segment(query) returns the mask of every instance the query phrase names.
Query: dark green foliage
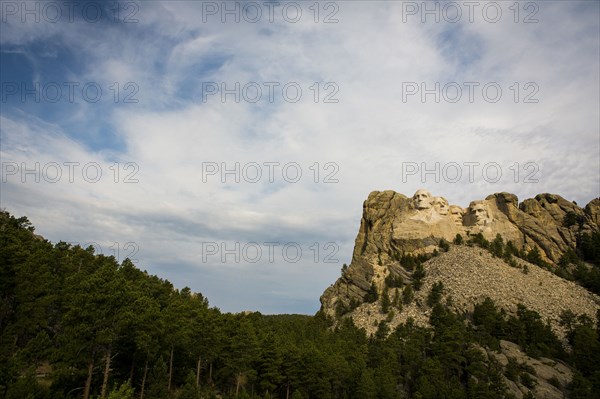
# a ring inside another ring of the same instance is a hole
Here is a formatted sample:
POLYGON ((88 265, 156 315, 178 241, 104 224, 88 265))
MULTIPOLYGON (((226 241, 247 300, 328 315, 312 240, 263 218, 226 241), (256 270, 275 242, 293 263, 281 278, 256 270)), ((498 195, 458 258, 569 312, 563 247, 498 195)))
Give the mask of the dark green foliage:
POLYGON ((526 387, 530 389, 532 389, 535 387, 536 383, 535 379, 528 373, 526 372, 522 372, 519 376, 520 382, 526 387))
POLYGON ((381 298, 381 313, 386 314, 389 312, 391 303, 389 296, 389 291, 387 286, 385 286, 382 293, 381 298))
POLYGON ((168 392, 167 388, 168 380, 168 372, 167 365, 161 356, 155 363, 152 369, 149 373, 145 395, 149 399, 158 399, 168 397, 168 392))
POLYGON ((409 254, 407 255, 403 255, 400 260, 400 264, 405 268, 410 271, 414 270, 418 262, 417 258, 409 254))
POLYGON ((596 399, 596 395, 595 395, 598 391, 594 389, 593 384, 586 378, 581 375, 581 373, 576 372, 574 375, 572 380, 568 387, 571 393, 571 398, 576 399, 596 399))
POLYGON ((431 256, 426 254, 420 254, 415 256, 410 254, 400 256, 400 263, 406 270, 413 271, 420 265, 431 258, 431 256))
POLYGON ((464 240, 461 234, 457 233, 453 241, 454 244, 458 245, 462 245, 464 240))
POLYGON ((521 368, 519 364, 513 357, 509 357, 508 362, 505 369, 505 376, 510 380, 514 382, 518 382, 519 378, 519 375, 521 368))
POLYGON ((410 304, 412 301, 414 297, 414 292, 411 285, 406 285, 403 290, 402 298, 402 302, 405 304, 410 304))
POLYGON ((404 282, 404 281, 401 275, 397 275, 395 276, 391 273, 386 277, 385 282, 386 286, 390 288, 399 288, 403 286, 404 282))
POLYGON ((484 344, 492 348, 499 349, 499 339, 503 339, 506 338, 506 329, 507 327, 505 318, 506 316, 505 312, 498 310, 493 301, 488 296, 484 301, 474 306, 473 318, 473 322, 478 340, 484 344))
POLYGON ((580 262, 579 258, 576 253, 572 248, 568 248, 566 252, 562 254, 562 255, 559 260, 558 265, 560 267, 565 268, 570 265, 576 265, 580 262))
POLYGON ((428 295, 427 300, 427 304, 432 307, 440 302, 442 296, 443 288, 443 283, 441 282, 438 282, 434 283, 430 292, 428 295))
MULTIPOLYGON (((119 387, 117 387, 109 394, 108 399, 134 399, 134 390, 128 381, 122 383, 119 387)), ((192 397, 184 396, 180 395, 178 399, 196 399, 192 397)))
POLYGON ((5 399, 40 399, 48 397, 47 395, 47 391, 39 385, 32 370, 30 370, 27 374, 15 380, 15 382, 9 387, 5 394, 5 399))
POLYGON ((387 312, 387 316, 385 320, 388 323, 392 321, 395 315, 395 314, 394 310, 389 310, 388 314, 387 312))
POLYGON ((477 233, 477 234, 469 236, 467 243, 471 245, 476 245, 482 248, 487 249, 489 248, 490 244, 488 240, 484 238, 484 237, 482 233, 477 233))
POLYGON ((361 374, 357 386, 356 393, 356 397, 358 398, 373 399, 377 398, 377 387, 374 380, 374 375, 373 370, 369 369, 364 369, 361 374))
POLYGON ((497 340, 502 339, 508 340, 519 344, 529 356, 536 357, 544 356, 562 359, 566 359, 566 354, 562 345, 547 323, 543 323, 538 313, 530 310, 519 304, 516 316, 511 316, 507 318, 505 312, 499 311, 491 299, 487 298, 481 303, 474 306, 473 322, 478 340, 482 343, 493 348, 498 347, 497 340))
POLYGON ((595 231, 590 234, 586 233, 581 234, 578 238, 577 249, 581 252, 582 258, 585 261, 591 262, 596 265, 600 266, 600 231, 595 231))
POLYGON ((522 305, 518 305, 517 316, 510 316, 507 322, 507 328, 509 332, 507 338, 521 346, 527 354, 533 357, 538 357, 542 356, 563 359, 565 358, 565 353, 562 345, 547 323, 543 323, 540 316, 536 312, 529 310, 522 305))
MULTIPOLYGON (((569 388, 574 398, 590 398, 600 390, 598 332, 589 318, 564 313, 563 318, 573 352, 566 355, 537 314, 520 307, 517 316, 509 318, 488 299, 474 308, 472 327, 441 303, 442 283, 435 284, 427 297, 432 309, 429 328, 416 327, 411 319, 391 331, 388 323, 401 306, 414 300, 413 285, 403 285, 400 277, 388 278, 381 296, 382 312, 387 308, 387 319, 377 324, 377 331, 370 339, 347 318, 338 319, 336 325, 320 311, 315 317, 298 315, 225 314, 209 306, 205 297, 186 288, 177 291, 169 282, 141 271, 128 260, 118 264, 114 258, 94 255, 93 250, 62 243, 54 245, 33 235, 33 228, 26 218, 15 218, 2 211, 0 221, 0 397, 24 399, 71 399, 83 397, 83 388, 91 369, 90 398, 99 398, 107 356, 111 358, 106 392, 109 399, 137 399, 143 390, 145 399, 245 398, 300 399, 325 398, 506 398, 506 389, 502 377, 503 369, 497 362, 485 358, 473 344, 477 343, 493 347, 498 338, 520 343, 530 353, 562 359, 578 370, 569 388), (43 365, 48 375, 36 376, 35 369, 43 365), (395 292, 390 302, 390 290, 395 292)), ((414 279, 422 279, 425 256, 402 256, 400 261, 411 265, 414 279)), ((530 371, 516 364, 512 373, 526 383, 530 371)), ((346 305, 340 301, 336 306, 342 314, 360 305, 356 300, 346 305)), ((374 302, 380 298, 373 283, 367 295, 374 302)))
POLYGON ((504 245, 503 240, 500 234, 497 234, 495 238, 491 243, 489 249, 490 252, 496 257, 502 258, 503 257, 504 249, 504 245))
POLYGON ((347 271, 348 267, 348 265, 344 263, 341 270, 341 275, 344 276, 347 271))
POLYGON ((549 383, 560 390, 562 390, 562 385, 556 376, 552 376, 548 381, 549 383))
POLYGON ((560 325, 566 328, 567 331, 572 331, 576 325, 577 323, 577 315, 574 313, 569 309, 563 311, 560 316, 560 325))
POLYGON ((557 266, 556 274, 562 277, 570 280, 574 280, 592 292, 600 295, 600 266, 593 263, 599 260, 594 258, 600 255, 594 253, 594 251, 600 251, 600 241, 598 241, 600 236, 597 232, 592 235, 584 234, 578 239, 578 251, 583 254, 581 258, 574 249, 569 248, 560 258, 557 266), (595 234, 597 242, 591 242, 595 234), (586 264, 582 261, 592 262, 592 264, 586 264))
POLYGON ((571 387, 574 393, 574 397, 580 397, 585 398, 590 397, 591 392, 598 392, 600 389, 600 369, 598 366, 600 363, 600 334, 597 325, 595 329, 593 322, 587 316, 583 315, 576 316, 571 312, 564 312, 561 316, 561 323, 567 330, 567 337, 572 348, 570 355, 570 359, 573 365, 577 368, 578 372, 574 377, 571 387))
POLYGON ((579 215, 572 211, 568 211, 565 215, 564 219, 563 220, 563 225, 566 227, 570 227, 575 225, 579 225, 583 224, 584 220, 585 220, 583 216, 584 215, 579 215))
MULTIPOLYGON (((512 241, 508 241, 505 246, 497 250, 497 254, 501 252, 503 260, 510 266, 515 268, 519 267, 514 257, 519 257, 520 253, 518 249, 513 245, 512 241)), ((501 242, 503 241, 501 236, 499 234, 494 241, 501 242)))
POLYGON ((510 254, 510 255, 519 257, 520 256, 520 252, 519 251, 514 245, 512 241, 508 241, 504 249, 504 254, 510 254))
POLYGON ((414 289, 418 291, 421 287, 422 285, 422 281, 425 276, 426 273, 422 264, 420 263, 419 263, 416 268, 412 275, 413 279, 413 280, 412 284, 414 289))
POLYGON ((546 267, 549 265, 544 261, 542 260, 540 251, 539 250, 537 246, 534 246, 527 254, 526 260, 531 263, 541 267, 546 267))
POLYGON ((378 325, 378 328, 374 336, 375 341, 376 340, 381 341, 385 340, 385 339, 389 333, 389 327, 387 323, 387 322, 382 320, 378 325))
POLYGON ((580 262, 577 266, 573 274, 574 278, 583 286, 589 290, 599 295, 600 295, 600 267, 596 265, 589 267, 580 262))
POLYGON ((342 300, 338 299, 336 302, 335 308, 335 312, 337 317, 340 317, 350 312, 350 310, 348 306, 346 306, 342 300))
POLYGON ((517 262, 516 261, 509 252, 504 254, 504 259, 508 265, 514 268, 517 268, 518 266, 517 262))
POLYGON ((446 252, 450 249, 450 245, 446 240, 442 238, 440 241, 438 247, 439 245, 440 250, 446 252))
POLYGON ((377 301, 379 297, 378 291, 376 286, 374 282, 372 282, 368 292, 367 293, 364 299, 366 303, 373 303, 377 301))

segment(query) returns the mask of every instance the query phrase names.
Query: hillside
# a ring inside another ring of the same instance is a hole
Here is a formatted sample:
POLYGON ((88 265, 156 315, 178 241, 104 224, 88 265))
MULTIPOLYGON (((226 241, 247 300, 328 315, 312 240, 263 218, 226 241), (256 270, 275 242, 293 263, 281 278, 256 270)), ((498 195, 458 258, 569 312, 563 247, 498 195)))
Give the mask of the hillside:
POLYGON ((496 363, 504 375, 503 380, 510 397, 562 398, 567 397, 589 397, 561 389, 580 375, 561 361, 573 346, 573 324, 599 325, 600 311, 600 199, 594 199, 583 209, 557 195, 543 194, 519 203, 515 194, 499 193, 471 202, 467 209, 451 204, 443 197, 435 197, 426 190, 419 190, 411 197, 391 191, 372 192, 363 205, 363 214, 350 265, 344 265, 341 277, 321 295, 321 312, 339 324, 348 320, 371 336, 390 334, 409 325, 438 329, 438 323, 445 318, 439 311, 444 307, 472 328, 482 346, 476 346, 487 360, 488 368, 496 363), (528 377, 514 378, 519 367, 530 372, 528 377))
MULTIPOLYGON (((209 306, 208 299, 186 287, 177 289, 169 282, 139 269, 128 259, 119 264, 114 258, 94 254, 94 250, 60 242, 54 245, 37 234, 28 219, 0 211, 0 399, 66 399, 83 398, 134 399, 272 398, 284 399, 519 398, 593 398, 600 387, 600 333, 592 315, 598 298, 574 283, 555 276, 548 270, 556 271, 531 250, 528 255, 534 266, 513 256, 515 249, 499 241, 488 242, 480 234, 459 245, 439 241, 430 255, 417 248, 413 255, 370 250, 387 241, 373 239, 376 228, 367 228, 356 242, 367 243, 335 286, 326 292, 323 309, 314 316, 294 315, 263 316, 259 312, 231 314, 209 306), (352 296, 354 308, 346 308, 340 299, 352 296), (501 308, 523 303, 510 315, 501 308), (555 313, 572 308, 573 313, 562 313, 558 324, 555 313), (356 282, 368 282, 364 295, 356 282), (335 299, 335 309, 325 306, 335 299), (336 299, 330 294, 344 293, 336 299)), ((594 287, 594 266, 585 265, 572 253, 558 263, 588 286, 594 287)), ((584 245, 577 249, 593 255, 593 247, 584 245)))
MULTIPOLYGON (((564 338, 564 328, 559 325, 560 316, 564 311, 569 310, 576 314, 587 314, 593 321, 600 306, 600 297, 573 282, 561 278, 547 270, 522 260, 516 260, 518 267, 511 267, 503 260, 494 256, 482 248, 464 245, 451 245, 449 250, 423 263, 425 273, 420 290, 414 292, 414 300, 402 306, 402 311, 396 311, 390 323, 390 329, 412 317, 418 325, 428 326, 432 307, 427 305, 427 298, 435 283, 443 282, 442 298, 451 300, 451 308, 458 313, 472 313, 475 304, 480 303, 487 297, 491 298, 497 305, 512 314, 516 313, 518 303, 540 314, 544 321, 549 320, 554 331, 564 338)), ((352 314, 352 319, 358 326, 364 328, 370 333, 374 333, 377 329, 373 321, 386 320, 387 314, 380 313, 381 299, 376 302, 362 304, 352 314)), ((391 298, 398 294, 402 297, 402 288, 390 288, 387 295, 391 298)))
POLYGON ((351 264, 342 270, 342 275, 321 297, 322 311, 332 317, 349 316, 370 333, 374 332, 374 323, 382 318, 374 309, 381 306, 382 295, 392 298, 402 295, 407 286, 414 288, 416 301, 390 318, 393 326, 411 317, 420 324, 425 325, 429 314, 424 300, 434 283, 444 283, 443 295, 452 299, 454 309, 460 313, 470 312, 474 304, 488 296, 510 313, 515 313, 518 304, 526 305, 551 321, 553 329, 563 335, 558 324, 559 315, 567 310, 594 318, 600 305, 599 297, 589 291, 598 293, 600 278, 597 267, 586 261, 598 262, 600 242, 600 199, 594 199, 584 209, 554 194, 542 194, 519 203, 515 194, 499 193, 472 202, 466 209, 448 203, 444 197, 435 197, 425 190, 418 190, 412 198, 392 191, 372 192, 364 203, 361 224, 356 240, 351 264), (499 252, 494 258, 487 249, 492 246, 499 252), (416 277, 423 288, 420 292, 414 283, 416 277), (368 296, 377 296, 379 301, 367 300, 368 296), (462 245, 449 244, 458 238, 462 245))

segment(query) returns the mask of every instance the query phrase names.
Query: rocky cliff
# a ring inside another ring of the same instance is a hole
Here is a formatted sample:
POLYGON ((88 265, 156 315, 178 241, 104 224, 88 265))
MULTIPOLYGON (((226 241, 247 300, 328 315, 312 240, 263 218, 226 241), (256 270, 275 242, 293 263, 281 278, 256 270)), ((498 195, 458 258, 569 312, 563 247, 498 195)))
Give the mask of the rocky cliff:
MULTIPOLYGON (((389 326, 389 331, 411 319, 416 325, 427 326, 432 310, 430 296, 437 286, 439 300, 446 304, 457 314, 468 314, 487 297, 509 314, 516 314, 519 304, 537 312, 566 345, 566 334, 559 317, 567 311, 595 320, 600 311, 600 297, 573 281, 560 277, 560 267, 574 270, 575 266, 566 262, 566 254, 574 255, 582 236, 600 233, 600 199, 595 199, 583 208, 557 195, 541 194, 520 203, 514 194, 497 193, 471 203, 466 209, 450 204, 444 197, 435 197, 425 190, 418 190, 411 198, 393 191, 372 192, 363 205, 363 214, 350 265, 343 268, 341 277, 321 295, 321 311, 336 321, 347 317, 372 336, 383 321, 389 326)), ((563 398, 562 389, 572 378, 572 371, 562 363, 544 358, 534 359, 525 355, 515 343, 501 341, 500 350, 481 349, 490 361, 499 362, 506 374, 509 360, 526 366, 531 370, 535 397, 563 398)), ((525 397, 530 390, 521 383, 504 378, 510 392, 517 398, 525 397)), ((598 268, 577 259, 578 267, 587 270, 598 268)))
MULTIPOLYGON (((478 236, 490 241, 500 235, 504 243, 511 242, 512 248, 523 253, 538 252, 540 260, 551 268, 569 248, 574 249, 581 234, 600 230, 600 199, 595 199, 583 208, 557 195, 541 194, 520 203, 515 195, 507 193, 497 193, 473 202, 465 209, 455 205, 449 205, 445 198, 432 196, 427 190, 419 190, 411 197, 391 191, 372 192, 363 205, 363 214, 351 262, 337 282, 328 288, 321 297, 322 311, 335 318, 343 314, 352 317, 357 324, 372 332, 377 321, 386 317, 376 310, 380 303, 369 303, 365 299, 374 288, 381 294, 390 281, 403 281, 388 288, 390 298, 402 294, 402 288, 413 280, 415 272, 401 262, 404 257, 421 255, 423 260, 429 255, 440 252, 440 241, 452 242, 459 235, 466 241, 471 237, 478 236)), ((424 274, 423 289, 415 294, 416 301, 394 317, 392 325, 410 317, 425 324, 428 316, 424 300, 430 287, 438 280, 444 282, 445 293, 453 298, 458 311, 466 311, 475 303, 489 296, 510 311, 516 308, 517 303, 524 303, 541 314, 556 321, 561 311, 569 309, 578 314, 585 313, 594 318, 599 305, 599 298, 573 282, 558 277, 549 271, 517 258, 509 265, 505 259, 494 257, 486 251, 465 245, 451 245, 450 250, 423 263, 424 274)))

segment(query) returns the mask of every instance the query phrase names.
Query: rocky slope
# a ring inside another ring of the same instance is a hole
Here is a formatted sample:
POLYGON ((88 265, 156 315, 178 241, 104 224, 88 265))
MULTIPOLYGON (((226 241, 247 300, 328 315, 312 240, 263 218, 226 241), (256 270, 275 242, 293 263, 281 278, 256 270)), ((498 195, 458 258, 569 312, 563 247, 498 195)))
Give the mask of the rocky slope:
POLYGON ((504 374, 503 378, 509 392, 517 399, 523 398, 527 393, 531 391, 535 398, 553 399, 552 398, 560 399, 565 397, 565 389, 571 381, 573 377, 573 373, 571 369, 563 363, 558 361, 542 357, 537 360, 526 355, 518 345, 507 341, 500 341, 500 351, 492 351, 481 348, 481 350, 489 362, 492 359, 499 363, 507 375, 506 370, 509 366, 509 362, 513 362, 518 365, 522 369, 529 370, 528 376, 533 382, 533 390, 524 385, 522 379, 513 377, 514 381, 508 378, 504 374))
MULTIPOLYGON (((565 332, 558 319, 565 310, 587 315, 594 321, 600 308, 600 297, 573 282, 559 277, 550 271, 515 257, 501 258, 476 245, 465 243, 471 237, 479 237, 492 241, 499 233, 505 243, 511 241, 514 248, 522 253, 539 252, 540 263, 552 268, 569 248, 574 249, 581 234, 600 231, 600 199, 595 199, 583 208, 557 195, 541 194, 520 203, 514 194, 497 193, 472 203, 465 209, 448 203, 443 197, 435 197, 425 190, 419 190, 411 197, 391 191, 373 192, 363 204, 363 214, 350 266, 344 268, 341 277, 321 295, 321 311, 335 320, 350 318, 370 335, 375 333, 380 322, 385 320, 391 330, 411 317, 417 325, 427 326, 432 309, 427 304, 427 298, 435 283, 443 283, 441 300, 459 314, 471 312, 474 306, 488 297, 510 314, 514 314, 519 303, 537 312, 564 341, 565 332), (405 260, 419 256, 430 259, 421 263, 424 276, 420 278, 420 289, 412 293, 413 298, 403 302, 406 287, 414 285, 415 273, 414 264, 405 260), (384 291, 392 303, 386 313, 382 312, 384 291), (458 234, 464 239, 462 244, 440 245, 440 241, 452 242, 458 234)), ((502 340, 499 352, 481 348, 489 362, 496 361, 506 370, 509 360, 531 370, 535 387, 532 391, 536 398, 563 398, 565 388, 572 377, 572 371, 562 363, 548 359, 533 359, 524 354, 516 344, 502 340)), ((531 391, 520 382, 505 379, 510 391, 517 399, 531 391)))
MULTIPOLYGON (((537 248, 542 259, 550 264, 555 263, 568 248, 575 248, 578 233, 600 230, 600 199, 593 200, 583 209, 559 196, 551 194, 540 194, 519 204, 516 196, 508 193, 498 193, 488 196, 485 200, 473 201, 466 210, 450 204, 442 197, 435 197, 425 190, 419 190, 412 198, 392 191, 372 192, 364 203, 361 224, 355 243, 352 262, 335 284, 326 289, 321 299, 323 313, 335 318, 341 309, 359 325, 372 332, 377 321, 385 317, 378 310, 380 303, 366 303, 365 298, 373 284, 380 294, 386 285, 385 280, 389 275, 402 277, 405 284, 412 282, 412 271, 402 266, 398 259, 407 254, 425 254, 438 251, 441 238, 451 242, 459 234, 466 238, 479 233, 490 241, 499 234, 517 248, 527 251, 537 248)), ((509 312, 514 311, 518 303, 522 303, 551 320, 553 327, 559 330, 557 323, 559 314, 567 308, 578 314, 585 313, 594 318, 600 303, 599 298, 572 282, 562 279, 547 271, 518 259, 516 268, 478 248, 451 245, 451 250, 424 263, 425 275, 422 290, 416 293, 414 303, 406 307, 391 321, 391 327, 411 316, 418 322, 426 323, 429 311, 424 305, 424 300, 434 282, 443 281, 445 294, 452 297, 457 312, 469 311, 474 304, 489 296, 509 312)), ((388 292, 392 299, 401 288, 393 288, 388 292)))
MULTIPOLYGON (((475 304, 482 302, 486 297, 490 297, 496 304, 511 313, 517 312, 517 304, 524 304, 528 309, 537 311, 544 320, 548 320, 553 328, 560 336, 565 335, 559 323, 559 315, 567 309, 577 314, 587 314, 593 321, 596 317, 596 311, 600 309, 600 298, 575 283, 565 280, 546 270, 522 260, 517 260, 517 267, 511 267, 501 259, 494 257, 484 249, 463 245, 452 245, 449 251, 441 254, 424 263, 426 274, 423 280, 422 288, 414 293, 414 300, 408 305, 403 305, 400 312, 396 311, 393 318, 388 322, 391 328, 406 321, 410 317, 414 319, 416 324, 426 326, 432 309, 426 305, 427 297, 436 282, 443 282, 443 303, 450 297, 453 310, 458 313, 471 312, 475 304)), ((355 324, 366 329, 370 333, 374 333, 379 321, 388 319, 388 315, 380 313, 381 301, 370 303, 362 303, 350 314, 355 324)), ((389 296, 402 295, 402 288, 389 288, 389 296)), ((385 269, 380 267, 378 273, 385 273, 385 269)))

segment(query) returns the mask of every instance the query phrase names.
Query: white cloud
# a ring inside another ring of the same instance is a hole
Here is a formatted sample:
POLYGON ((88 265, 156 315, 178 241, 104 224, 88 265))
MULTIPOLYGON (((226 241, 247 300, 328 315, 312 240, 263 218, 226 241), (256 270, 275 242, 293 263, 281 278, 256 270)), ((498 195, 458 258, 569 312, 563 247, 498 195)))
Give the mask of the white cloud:
POLYGON ((53 239, 138 243, 140 265, 180 285, 190 285, 225 310, 258 309, 272 312, 315 311, 321 291, 335 280, 342 263, 349 262, 364 200, 372 190, 394 189, 409 196, 422 185, 460 205, 498 191, 514 192, 521 200, 541 192, 553 192, 583 204, 599 195, 598 37, 587 33, 600 25, 589 4, 539 3, 538 24, 515 24, 505 2, 502 22, 421 23, 417 17, 402 24, 402 2, 339 2, 338 24, 315 23, 308 18, 295 25, 280 19, 271 24, 203 22, 200 2, 142 2, 138 23, 131 27, 109 26, 101 32, 95 26, 61 24, 53 27, 12 25, 2 30, 2 43, 27 47, 51 31, 60 43, 80 55, 83 66, 76 80, 135 81, 139 86, 139 104, 104 107, 84 103, 72 118, 81 122, 89 118, 94 131, 106 122, 125 146, 106 150, 90 150, 84 133, 74 142, 67 127, 42 122, 28 115, 2 114, 2 162, 97 162, 109 174, 114 161, 121 162, 121 180, 129 171, 122 168, 127 161, 139 166, 139 184, 114 183, 110 178, 97 183, 22 184, 14 179, 2 187, 2 205, 14 213, 28 215, 42 233, 53 239), (314 263, 309 254, 298 263, 201 262, 202 242, 265 242, 269 240, 304 244, 337 242, 339 264, 314 263), (478 166, 474 182, 421 181, 415 176, 402 183, 402 162, 434 163, 495 162, 502 166, 503 178, 499 183, 486 183, 478 166), (231 94, 223 104, 218 94, 202 102, 202 82, 256 83, 280 82, 274 102, 234 103, 231 94), (434 84, 480 82, 474 101, 447 102, 435 103, 431 94, 423 104, 416 95, 403 102, 402 82, 434 84), (225 185, 215 175, 202 182, 202 162, 248 165, 251 161, 262 165, 263 178, 257 183, 235 182, 230 174, 225 185), (495 104, 482 100, 480 87, 494 81, 503 89, 502 99, 495 104), (298 183, 288 183, 281 174, 281 166, 295 161, 301 166, 303 175, 298 183), (304 92, 298 104, 283 100, 280 87, 296 81, 304 92), (526 161, 539 165, 539 183, 523 183, 526 161), (523 104, 527 81, 537 84, 539 103, 523 104), (336 83, 338 103, 323 103, 326 82, 336 83), (279 162, 273 184, 267 180, 268 169, 263 162, 279 162), (519 102, 513 102, 513 82, 519 82, 519 102), (339 182, 327 184, 322 180, 333 171, 339 182), (319 82, 319 102, 313 102, 314 82, 319 82), (519 180, 514 183, 514 163, 520 164, 519 180), (315 180, 314 163, 318 161, 319 181, 315 180))

